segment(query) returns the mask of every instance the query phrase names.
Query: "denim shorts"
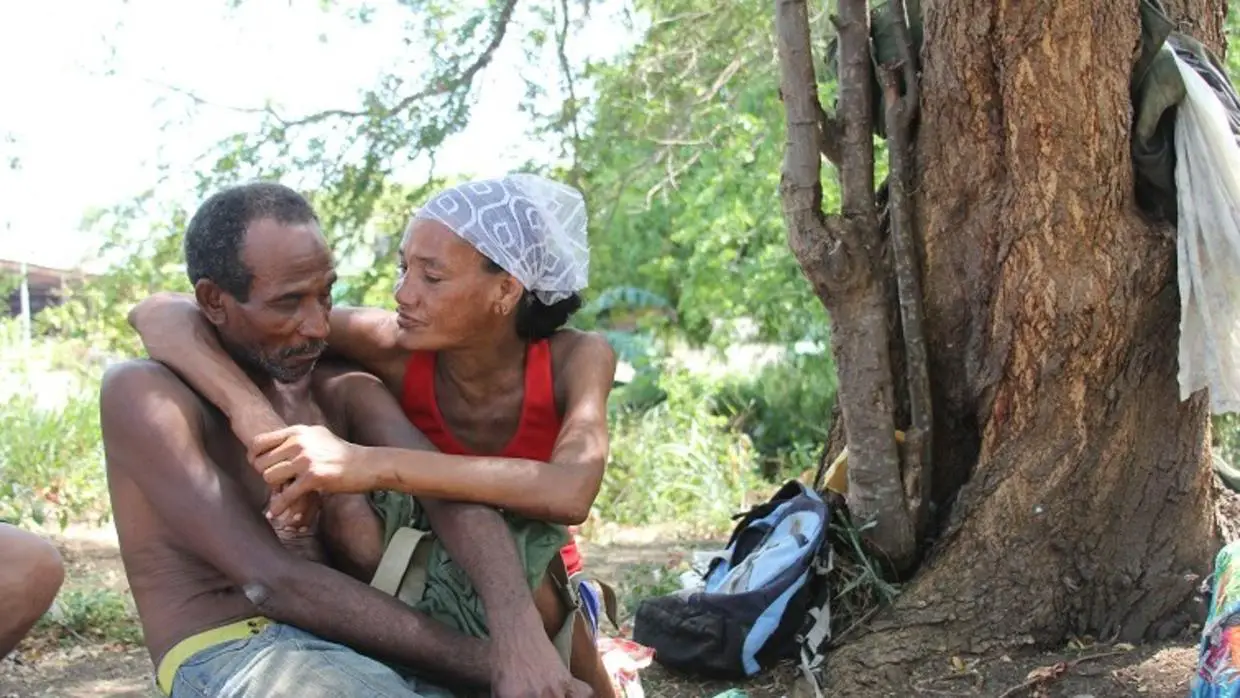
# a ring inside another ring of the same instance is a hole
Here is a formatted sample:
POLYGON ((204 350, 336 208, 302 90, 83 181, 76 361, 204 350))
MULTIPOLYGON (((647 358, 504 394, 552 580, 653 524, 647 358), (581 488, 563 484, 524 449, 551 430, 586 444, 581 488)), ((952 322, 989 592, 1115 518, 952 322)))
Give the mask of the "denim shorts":
POLYGON ((451 698, 453 693, 415 678, 405 678, 390 667, 342 645, 327 641, 291 626, 274 623, 252 637, 222 643, 196 653, 182 663, 172 684, 171 698, 333 698, 355 696, 382 698, 451 698))

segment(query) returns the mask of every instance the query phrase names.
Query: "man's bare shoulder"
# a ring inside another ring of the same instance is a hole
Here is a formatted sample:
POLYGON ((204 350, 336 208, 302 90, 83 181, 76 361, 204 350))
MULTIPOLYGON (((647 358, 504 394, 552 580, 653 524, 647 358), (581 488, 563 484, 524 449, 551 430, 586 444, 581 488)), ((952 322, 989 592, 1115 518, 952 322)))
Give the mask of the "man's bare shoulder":
POLYGON ((150 359, 131 359, 110 365, 104 372, 101 385, 101 403, 115 402, 107 399, 112 396, 122 396, 126 398, 172 400, 201 409, 201 402, 191 388, 171 370, 163 364, 150 359))
POLYGON ((166 430, 182 436, 196 436, 200 433, 205 414, 202 400, 175 373, 159 362, 147 359, 134 359, 110 365, 104 373, 100 389, 100 407, 101 427, 105 441, 142 434, 150 435, 153 430, 166 430))

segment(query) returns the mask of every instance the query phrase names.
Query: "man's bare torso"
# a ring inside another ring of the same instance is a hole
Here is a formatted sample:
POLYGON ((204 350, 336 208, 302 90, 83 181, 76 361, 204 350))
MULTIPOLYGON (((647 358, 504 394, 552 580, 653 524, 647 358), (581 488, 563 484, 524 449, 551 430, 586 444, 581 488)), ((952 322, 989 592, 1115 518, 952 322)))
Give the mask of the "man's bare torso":
MULTIPOLYGON (((123 470, 109 465, 108 477, 114 515, 125 569, 142 621, 146 644, 155 664, 177 642, 195 633, 257 614, 255 608, 240 589, 215 568, 190 552, 185 540, 196 532, 171 530, 157 514, 146 496, 123 470)), ((232 433, 225 416, 194 393, 205 450, 223 477, 232 481, 243 494, 246 509, 261 520, 269 494, 268 486, 247 461, 245 448, 232 433)), ((169 392, 188 390, 170 373, 167 378, 169 392)), ((143 468, 176 467, 176 464, 144 463, 143 468)), ((317 413, 313 405, 302 405, 311 411, 317 413)))

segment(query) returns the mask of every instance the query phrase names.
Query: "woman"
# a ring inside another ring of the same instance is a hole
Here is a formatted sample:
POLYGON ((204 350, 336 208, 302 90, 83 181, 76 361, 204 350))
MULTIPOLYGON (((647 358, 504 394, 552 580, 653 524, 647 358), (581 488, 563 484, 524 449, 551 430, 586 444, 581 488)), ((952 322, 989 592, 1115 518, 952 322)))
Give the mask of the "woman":
MULTIPOLYGON (((602 336, 561 329, 582 302, 578 293, 586 284, 588 257, 584 201, 576 190, 540 177, 524 174, 463 184, 435 195, 415 216, 403 235, 395 297, 398 311, 334 308, 328 349, 357 363, 382 380, 396 396, 410 419, 442 453, 402 451, 389 458, 358 460, 343 468, 314 467, 316 450, 296 428, 262 435, 242 434, 248 425, 233 424, 271 484, 288 483, 270 504, 274 516, 307 493, 389 489, 420 496, 488 504, 527 519, 570 525, 584 521, 600 486, 608 448, 606 404, 615 369, 615 354, 602 336), (359 488, 359 473, 370 477, 359 488)), ((216 343, 190 298, 161 294, 141 303, 130 317, 153 358, 171 366, 229 414, 248 413, 243 405, 266 401, 216 343)), ((413 515, 409 499, 379 500, 378 510, 385 513, 386 540, 413 515)), ((581 572, 581 560, 574 540, 560 551, 569 576, 581 572)), ((581 623, 572 648, 592 648, 588 629, 581 623)), ((323 431, 314 438, 335 439, 323 431)))

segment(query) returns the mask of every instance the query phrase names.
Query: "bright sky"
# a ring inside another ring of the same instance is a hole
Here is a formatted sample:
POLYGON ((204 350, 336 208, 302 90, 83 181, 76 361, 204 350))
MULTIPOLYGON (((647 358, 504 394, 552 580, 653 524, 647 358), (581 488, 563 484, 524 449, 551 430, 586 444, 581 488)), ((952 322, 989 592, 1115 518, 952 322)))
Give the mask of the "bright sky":
MULTIPOLYGON (((82 217, 90 210, 120 203, 156 185, 162 164, 188 182, 189 164, 219 139, 252 126, 256 117, 221 108, 197 107, 165 86, 187 89, 215 104, 254 108, 270 100, 287 116, 356 105, 358 92, 370 86, 385 68, 410 64, 401 24, 409 11, 388 2, 367 26, 344 20, 338 11, 321 12, 318 0, 245 0, 237 10, 222 0, 41 0, 0 4, 0 150, 0 257, 53 266, 72 266, 90 257, 100 240, 81 228, 82 217), (20 157, 20 170, 9 171, 7 160, 20 157)), ((512 31, 484 75, 471 126, 438 154, 439 173, 465 172, 482 175, 500 173, 545 150, 524 136, 529 122, 516 109, 525 88, 518 78, 521 51, 512 31)), ((590 23, 569 39, 572 58, 612 56, 631 40, 618 19, 619 8, 595 5, 590 23)), ((193 194, 174 177, 163 189, 193 194)), ((542 74, 557 75, 551 66, 542 74)))

